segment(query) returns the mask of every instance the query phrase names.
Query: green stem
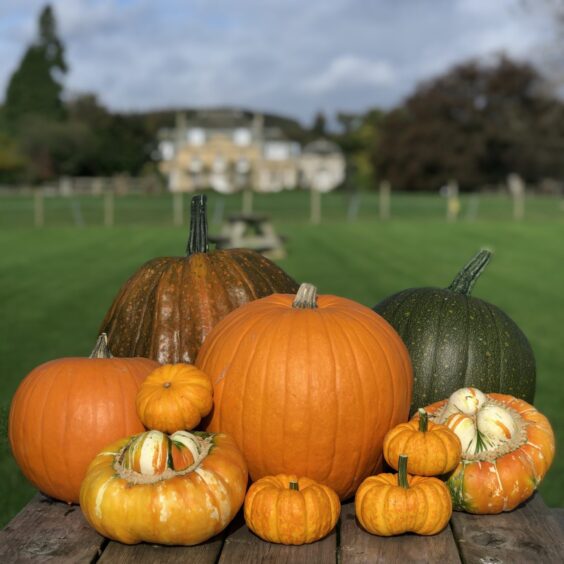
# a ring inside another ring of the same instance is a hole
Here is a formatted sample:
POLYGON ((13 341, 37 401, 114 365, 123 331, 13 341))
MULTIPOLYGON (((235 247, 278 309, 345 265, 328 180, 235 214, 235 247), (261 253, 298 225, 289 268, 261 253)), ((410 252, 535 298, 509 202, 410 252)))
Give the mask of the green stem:
POLYGON ((403 488, 408 489, 409 487, 407 469, 408 456, 404 455, 400 455, 398 463, 398 485, 403 488))
POLYGON ((290 481, 289 484, 289 488, 290 490, 299 491, 299 486, 298 482, 294 481, 290 481))
POLYGON ((422 432, 427 432, 428 426, 428 415, 426 411, 422 408, 418 408, 419 418, 419 431, 422 432))
POLYGON ((207 204, 207 199, 206 195, 195 195, 191 201, 191 211, 190 232, 186 252, 188 257, 195 253, 207 253, 209 248, 208 241, 208 231, 206 210, 207 204))
POLYGON ((109 350, 107 334, 105 333, 101 333, 98 338, 95 345, 93 350, 89 358, 94 359, 108 359, 113 358, 109 350))
POLYGON ((450 290, 454 292, 469 296, 475 283, 490 261, 493 253, 487 249, 482 249, 469 261, 457 275, 448 288, 450 290))

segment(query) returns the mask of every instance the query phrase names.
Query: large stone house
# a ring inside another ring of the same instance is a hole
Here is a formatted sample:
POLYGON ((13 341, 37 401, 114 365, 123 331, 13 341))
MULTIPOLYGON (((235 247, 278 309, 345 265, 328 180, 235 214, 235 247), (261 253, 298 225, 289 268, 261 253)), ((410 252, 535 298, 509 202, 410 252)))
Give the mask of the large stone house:
POLYGON ((322 191, 328 191, 339 185, 344 180, 345 164, 343 154, 336 145, 326 140, 320 140, 305 147, 303 151, 299 143, 286 137, 279 128, 265 127, 263 118, 259 113, 252 116, 236 110, 200 111, 188 121, 184 114, 178 114, 174 128, 160 130, 159 135, 160 168, 167 178, 170 191, 192 192, 209 187, 221 193, 232 193, 247 187, 259 192, 273 192, 299 187, 313 187, 322 191))

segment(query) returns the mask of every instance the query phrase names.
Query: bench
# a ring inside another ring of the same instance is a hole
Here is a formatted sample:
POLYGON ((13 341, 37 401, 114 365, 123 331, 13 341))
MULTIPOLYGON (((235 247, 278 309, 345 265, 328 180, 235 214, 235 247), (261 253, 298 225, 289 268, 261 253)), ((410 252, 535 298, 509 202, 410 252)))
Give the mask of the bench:
POLYGON ((343 504, 340 522, 330 536, 313 544, 296 547, 271 544, 261 540, 247 529, 240 513, 224 533, 201 545, 190 547, 171 547, 143 544, 130 546, 107 540, 94 531, 85 521, 78 506, 70 506, 38 494, 0 533, 0 562, 4 564, 22 562, 83 563, 97 562, 111 564, 179 563, 202 564, 258 563, 315 564, 333 563, 337 564, 438 562, 444 564, 463 562, 480 564, 523 563, 562 564, 564 560, 564 509, 549 509, 538 493, 513 512, 490 516, 479 516, 455 512, 448 527, 438 535, 427 537, 408 534, 396 537, 384 538, 371 535, 362 530, 356 522, 353 503, 343 504))
POLYGON ((276 260, 282 259, 286 256, 284 244, 285 238, 277 234, 270 220, 269 216, 253 214, 231 214, 224 222, 219 235, 211 236, 208 237, 209 241, 216 244, 217 249, 236 248, 248 248, 263 254, 269 258, 276 260))

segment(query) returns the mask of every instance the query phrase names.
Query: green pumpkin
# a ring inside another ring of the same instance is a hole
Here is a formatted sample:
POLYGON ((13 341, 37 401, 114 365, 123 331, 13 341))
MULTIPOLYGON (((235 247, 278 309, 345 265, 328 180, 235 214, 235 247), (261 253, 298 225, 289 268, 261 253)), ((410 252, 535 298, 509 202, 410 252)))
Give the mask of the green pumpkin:
POLYGON ((375 306, 374 310, 388 321, 403 339, 410 353, 414 371, 414 387, 411 411, 448 397, 459 388, 473 386, 487 393, 493 392, 506 393, 533 403, 536 377, 535 358, 527 338, 511 318, 496 306, 470 295, 476 281, 491 259, 491 252, 483 249, 462 269, 448 288, 418 288, 408 289, 390 296, 375 306))

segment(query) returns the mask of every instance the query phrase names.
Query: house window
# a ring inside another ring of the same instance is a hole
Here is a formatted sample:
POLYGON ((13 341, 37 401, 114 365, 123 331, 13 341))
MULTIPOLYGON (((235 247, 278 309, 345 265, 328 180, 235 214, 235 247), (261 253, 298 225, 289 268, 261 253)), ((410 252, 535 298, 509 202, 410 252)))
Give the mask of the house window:
POLYGON ((217 173, 221 173, 225 171, 226 167, 226 163, 225 160, 221 154, 217 154, 215 157, 213 164, 213 171, 217 173))
POLYGON ((189 165, 189 169, 191 173, 196 174, 200 173, 201 172, 203 168, 203 164, 200 158, 196 156, 194 156, 191 161, 189 165))
POLYGON ((234 132, 233 137, 234 143, 238 146, 246 146, 250 145, 251 141, 251 133, 249 129, 243 128, 237 128, 234 132))
POLYGON ((199 128, 190 128, 187 133, 187 139, 190 145, 197 146, 202 146, 205 142, 205 133, 203 129, 199 128))
POLYGON ((264 155, 267 160, 279 161, 286 160, 290 158, 290 144, 282 142, 267 142, 264 146, 264 155))
POLYGON ((237 173, 242 174, 247 174, 250 170, 250 164, 248 160, 242 157, 237 160, 236 165, 236 169, 237 173))
POLYGON ((175 151, 173 142, 168 141, 162 141, 159 145, 159 149, 162 160, 173 160, 175 151))

